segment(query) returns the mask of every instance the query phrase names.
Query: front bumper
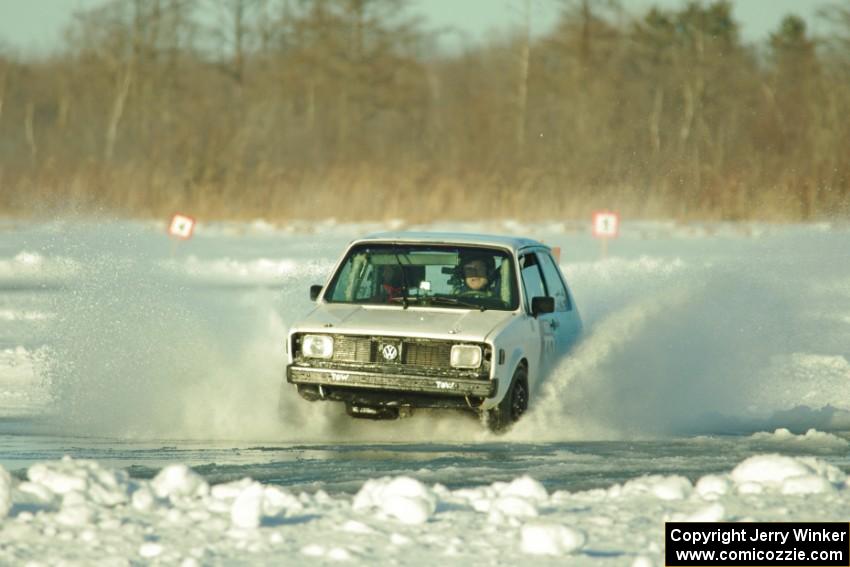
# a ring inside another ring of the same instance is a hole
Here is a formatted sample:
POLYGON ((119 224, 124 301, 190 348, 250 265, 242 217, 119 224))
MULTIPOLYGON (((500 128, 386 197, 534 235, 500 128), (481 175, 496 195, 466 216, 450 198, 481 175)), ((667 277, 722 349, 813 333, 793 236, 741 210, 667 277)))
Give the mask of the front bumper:
POLYGON ((454 397, 469 397, 488 398, 494 396, 498 389, 498 379, 475 380, 440 377, 416 376, 400 374, 391 374, 346 370, 332 370, 321 368, 313 368, 288 365, 286 374, 288 382, 294 384, 351 388, 378 391, 404 392, 454 397))

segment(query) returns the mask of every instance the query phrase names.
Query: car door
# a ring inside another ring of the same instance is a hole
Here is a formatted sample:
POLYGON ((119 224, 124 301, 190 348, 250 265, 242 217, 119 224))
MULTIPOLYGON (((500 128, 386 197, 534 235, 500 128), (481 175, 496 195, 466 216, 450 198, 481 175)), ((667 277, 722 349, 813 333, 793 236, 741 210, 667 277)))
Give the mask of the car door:
MULTIPOLYGON (((537 366, 543 373, 547 372, 556 354, 556 330, 558 326, 554 313, 540 315, 536 318, 530 317, 531 324, 535 333, 539 338, 539 357, 537 361, 537 366)), ((522 283, 524 291, 526 312, 530 314, 532 298, 547 295, 539 260, 536 252, 528 252, 519 257, 522 283)))
POLYGON ((548 296, 554 297, 555 310, 552 315, 555 322, 555 337, 557 355, 565 354, 577 340, 581 332, 581 321, 561 271, 548 251, 540 251, 538 255, 548 296))

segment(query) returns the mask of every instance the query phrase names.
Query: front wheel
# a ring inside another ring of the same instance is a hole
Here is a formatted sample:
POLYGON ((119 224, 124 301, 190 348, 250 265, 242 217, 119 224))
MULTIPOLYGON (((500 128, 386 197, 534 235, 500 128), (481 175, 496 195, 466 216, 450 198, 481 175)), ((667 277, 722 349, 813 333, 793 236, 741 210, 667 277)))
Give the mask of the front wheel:
POLYGON ((508 391, 500 403, 494 408, 487 411, 487 424, 491 431, 498 433, 504 432, 524 414, 528 407, 529 395, 527 372, 526 366, 520 365, 515 371, 508 391))

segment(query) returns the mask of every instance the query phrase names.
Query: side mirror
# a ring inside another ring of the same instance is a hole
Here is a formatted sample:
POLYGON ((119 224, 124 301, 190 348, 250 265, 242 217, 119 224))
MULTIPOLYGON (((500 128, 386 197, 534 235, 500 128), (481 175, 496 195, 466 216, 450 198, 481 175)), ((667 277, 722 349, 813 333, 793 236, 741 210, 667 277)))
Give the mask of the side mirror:
POLYGON ((311 285, 310 288, 310 297, 311 301, 316 301, 320 294, 322 290, 323 286, 321 285, 311 285))
POLYGON ((532 314, 535 317, 542 314, 545 314, 554 312, 554 298, 550 297, 544 297, 541 296, 532 298, 531 308, 532 314))

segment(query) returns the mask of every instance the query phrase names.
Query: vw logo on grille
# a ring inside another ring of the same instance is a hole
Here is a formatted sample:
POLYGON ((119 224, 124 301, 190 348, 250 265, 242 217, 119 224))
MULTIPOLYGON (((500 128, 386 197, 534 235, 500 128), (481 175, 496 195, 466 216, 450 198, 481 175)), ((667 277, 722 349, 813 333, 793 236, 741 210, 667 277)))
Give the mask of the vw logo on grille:
POLYGON ((399 353, 398 349, 395 345, 391 344, 386 344, 382 347, 381 351, 383 358, 388 361, 393 361, 397 359, 399 353))

